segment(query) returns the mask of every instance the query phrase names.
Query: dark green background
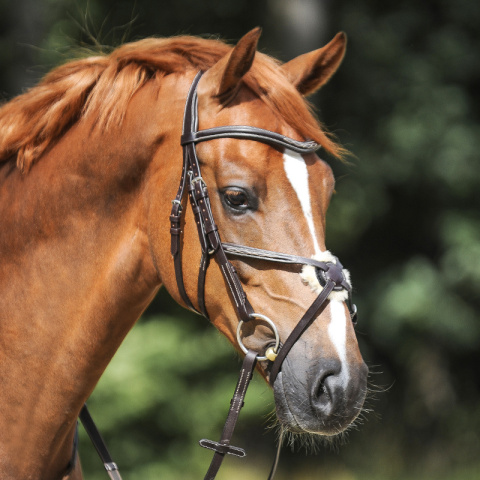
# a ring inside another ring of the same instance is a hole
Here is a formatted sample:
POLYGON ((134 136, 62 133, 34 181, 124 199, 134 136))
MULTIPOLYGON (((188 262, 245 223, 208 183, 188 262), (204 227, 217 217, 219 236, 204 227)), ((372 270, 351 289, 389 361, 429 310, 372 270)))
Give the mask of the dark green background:
MULTIPOLYGON (((283 60, 323 45, 340 29, 349 34, 349 50, 340 72, 314 99, 322 120, 356 156, 350 167, 331 161, 337 175, 337 192, 328 215, 327 245, 351 271, 360 313, 358 336, 364 356, 371 369, 370 392, 361 424, 349 433, 347 443, 335 449, 320 447, 316 456, 286 448, 277 479, 378 480, 477 480, 480 476, 480 292, 479 46, 480 3, 470 0, 341 1, 323 0, 224 0, 124 1, 102 0, 0 0, 0 94, 7 100, 35 83, 48 69, 72 57, 72 46, 113 45, 151 35, 204 34, 219 36, 233 42, 254 26, 264 27, 259 49, 283 60)), ((200 437, 218 437, 240 363, 230 346, 202 319, 183 312, 162 292, 121 348, 90 401, 91 408, 126 479, 201 479, 211 456, 195 444, 200 437)), ((227 459, 218 479, 266 479, 274 447, 275 432, 268 429, 273 405, 272 393, 260 379, 249 390, 235 442, 248 448, 247 460, 227 459)), ((81 452, 87 480, 107 478, 82 432, 81 452)))

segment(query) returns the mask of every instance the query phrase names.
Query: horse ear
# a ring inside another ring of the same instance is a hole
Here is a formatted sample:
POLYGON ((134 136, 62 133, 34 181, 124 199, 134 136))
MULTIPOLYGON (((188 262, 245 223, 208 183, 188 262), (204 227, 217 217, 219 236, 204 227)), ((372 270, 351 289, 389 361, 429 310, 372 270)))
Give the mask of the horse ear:
POLYGON ((301 94, 306 96, 313 93, 325 84, 329 80, 339 67, 343 59, 345 53, 347 40, 345 33, 340 32, 324 47, 306 54, 301 55, 286 63, 282 67, 285 74, 301 94))
POLYGON ((211 78, 219 78, 219 87, 216 96, 221 97, 230 96, 235 90, 243 76, 248 72, 253 62, 256 51, 258 41, 261 34, 261 27, 256 27, 241 38, 231 52, 210 69, 208 73, 211 78))

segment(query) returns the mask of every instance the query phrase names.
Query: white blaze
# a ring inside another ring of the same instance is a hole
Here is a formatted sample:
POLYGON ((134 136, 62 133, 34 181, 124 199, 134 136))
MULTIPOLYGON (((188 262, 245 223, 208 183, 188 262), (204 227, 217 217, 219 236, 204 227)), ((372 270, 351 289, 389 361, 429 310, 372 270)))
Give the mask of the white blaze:
MULTIPOLYGON (((292 151, 286 150, 283 156, 286 175, 298 198, 311 235, 315 254, 313 257, 323 261, 331 261, 332 256, 329 251, 323 252, 320 248, 316 236, 313 218, 309 186, 309 178, 307 166, 303 157, 299 154, 292 151)), ((331 320, 328 328, 328 332, 330 339, 336 350, 342 365, 342 370, 341 374, 344 382, 348 382, 349 374, 346 351, 346 337, 347 319, 343 302, 346 298, 346 292, 332 292, 330 298, 330 306, 331 320), (339 295, 335 298, 334 293, 339 295)), ((314 267, 310 266, 304 266, 302 273, 302 278, 310 287, 319 294, 322 288, 316 277, 314 267)))
POLYGON ((346 337, 347 319, 343 302, 341 302, 334 300, 330 300, 330 308, 331 320, 328 329, 328 333, 331 340, 337 351, 340 360, 342 364, 342 369, 340 375, 345 385, 348 381, 349 377, 349 372, 346 349, 346 337))
POLYGON ((315 229, 312 212, 309 187, 309 179, 307 167, 305 161, 301 155, 292 151, 286 150, 283 156, 284 160, 284 167, 287 177, 296 193, 299 200, 311 234, 315 253, 317 256, 321 251, 316 238, 315 229))

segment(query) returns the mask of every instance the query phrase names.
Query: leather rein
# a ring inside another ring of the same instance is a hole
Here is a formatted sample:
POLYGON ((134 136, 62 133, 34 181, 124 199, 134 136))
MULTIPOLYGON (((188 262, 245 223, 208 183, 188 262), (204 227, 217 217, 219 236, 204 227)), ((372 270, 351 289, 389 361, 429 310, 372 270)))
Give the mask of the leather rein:
MULTIPOLYGON (((198 72, 189 90, 185 106, 181 144, 183 148, 183 164, 179 187, 172 205, 170 218, 171 248, 177 284, 180 295, 187 307, 209 319, 205 301, 205 281, 210 260, 213 256, 219 265, 239 319, 237 334, 238 344, 245 354, 237 384, 219 443, 205 439, 200 440, 200 445, 215 452, 204 480, 214 480, 226 453, 242 457, 247 454, 243 449, 230 444, 234 429, 257 361, 269 361, 269 382, 273 386, 285 358, 292 347, 325 306, 331 292, 345 290, 348 294, 348 305, 352 322, 356 324, 357 311, 351 300, 351 287, 343 271, 343 267, 335 256, 333 261, 324 262, 310 258, 222 242, 213 215, 206 183, 202 178, 195 145, 201 142, 222 138, 246 139, 261 142, 282 150, 287 149, 302 154, 312 153, 321 147, 313 141, 299 141, 271 131, 249 126, 223 126, 198 131, 198 107, 197 86, 204 72, 198 72), (272 262, 280 266, 284 264, 309 265, 315 267, 318 279, 323 288, 282 345, 276 327, 268 317, 255 312, 247 297, 234 266, 228 261, 231 257, 253 259, 272 262), (183 201, 186 190, 194 215, 202 252, 199 269, 197 291, 198 310, 193 304, 186 292, 183 279, 182 258, 182 223, 184 210, 183 201), (245 347, 241 339, 242 324, 256 320, 266 322, 274 333, 275 339, 265 352, 256 352, 245 347)), ((80 418, 104 464, 106 470, 112 480, 121 480, 117 465, 112 461, 107 449, 85 405, 81 413, 80 418)), ((273 479, 278 461, 279 449, 268 479, 273 479)))

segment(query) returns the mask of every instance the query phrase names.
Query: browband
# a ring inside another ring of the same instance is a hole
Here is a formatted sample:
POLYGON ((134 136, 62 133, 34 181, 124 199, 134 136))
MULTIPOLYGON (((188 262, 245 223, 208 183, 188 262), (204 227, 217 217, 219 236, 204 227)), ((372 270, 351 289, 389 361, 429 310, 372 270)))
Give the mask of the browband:
POLYGON ((260 142, 272 145, 278 148, 285 148, 301 154, 305 154, 314 152, 322 146, 311 140, 303 141, 299 141, 275 132, 256 127, 241 125, 222 126, 198 131, 198 97, 196 88, 203 72, 199 72, 194 80, 189 93, 185 110, 183 129, 181 139, 181 145, 184 147, 188 145, 221 138, 227 138, 246 139, 260 142))
POLYGON ((183 146, 189 143, 198 143, 215 139, 226 138, 247 139, 269 144, 278 147, 282 147, 298 153, 305 154, 314 152, 320 148, 320 145, 313 141, 299 141, 274 132, 255 127, 240 125, 226 126, 207 129, 196 132, 190 132, 181 136, 181 145, 183 146))

